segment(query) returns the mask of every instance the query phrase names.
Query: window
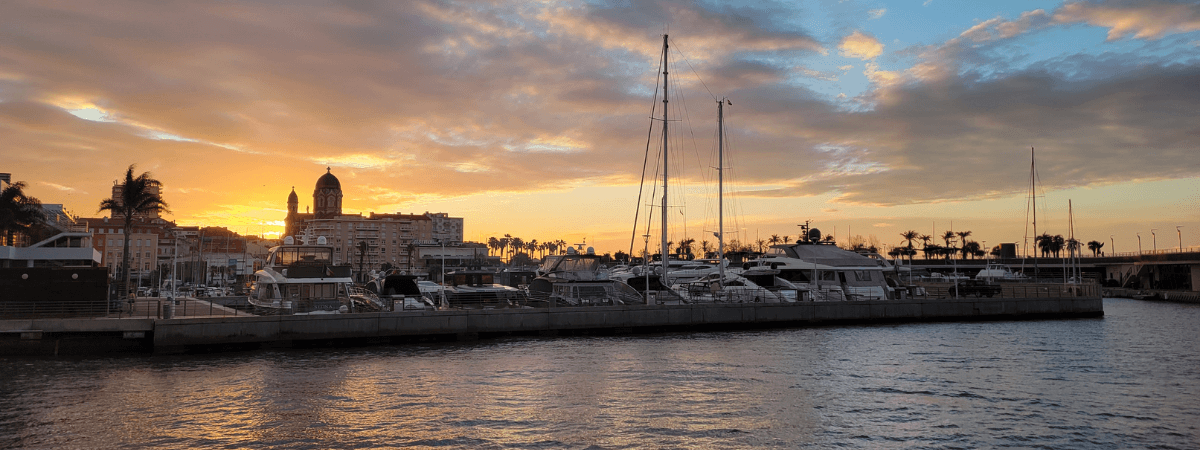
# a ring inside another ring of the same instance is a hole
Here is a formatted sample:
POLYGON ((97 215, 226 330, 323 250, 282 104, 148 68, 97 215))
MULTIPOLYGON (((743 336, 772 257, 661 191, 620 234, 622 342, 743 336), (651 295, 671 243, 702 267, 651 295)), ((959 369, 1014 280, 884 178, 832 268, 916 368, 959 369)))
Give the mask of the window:
POLYGON ((855 271, 855 277, 856 281, 872 281, 872 276, 870 271, 861 270, 859 271, 855 271))

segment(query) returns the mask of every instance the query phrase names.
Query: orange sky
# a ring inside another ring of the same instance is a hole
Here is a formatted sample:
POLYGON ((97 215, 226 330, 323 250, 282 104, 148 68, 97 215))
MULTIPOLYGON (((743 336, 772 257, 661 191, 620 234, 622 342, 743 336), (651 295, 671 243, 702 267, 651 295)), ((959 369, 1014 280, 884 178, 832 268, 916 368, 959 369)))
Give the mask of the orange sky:
POLYGON ((1025 239, 1030 146, 1037 146, 1040 177, 1039 231, 1067 235, 1067 201, 1073 200, 1076 237, 1107 242, 1105 251, 1136 252, 1138 232, 1144 249, 1200 245, 1200 51, 1200 6, 1163 1, 1071 3, 1040 1, 1012 5, 879 2, 802 2, 741 6, 671 1, 611 7, 577 2, 423 2, 338 5, 258 2, 245 4, 105 2, 104 6, 14 1, 0 3, 0 166, 45 203, 61 203, 80 216, 98 216, 96 207, 130 163, 160 179, 178 224, 226 226, 250 234, 281 232, 286 197, 294 185, 305 208, 316 180, 329 166, 343 183, 345 212, 445 212, 465 219, 467 240, 507 234, 529 239, 593 243, 601 253, 629 249, 633 226, 664 23, 672 29, 672 135, 671 240, 710 238, 715 228, 715 97, 729 97, 726 232, 744 241, 798 234, 796 225, 810 219, 827 234, 877 236, 883 245, 898 245, 906 229, 937 236, 952 226, 989 245, 1025 239))

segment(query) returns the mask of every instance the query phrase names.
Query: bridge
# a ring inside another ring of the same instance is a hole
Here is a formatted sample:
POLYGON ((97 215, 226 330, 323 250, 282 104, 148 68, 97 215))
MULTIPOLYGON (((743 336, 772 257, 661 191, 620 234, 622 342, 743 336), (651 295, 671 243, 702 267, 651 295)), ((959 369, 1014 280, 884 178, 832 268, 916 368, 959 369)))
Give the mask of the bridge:
MULTIPOLYGON (((1118 287, 1171 290, 1200 291, 1200 247, 1185 247, 1138 252, 1120 253, 1102 256, 1082 255, 1076 259, 1078 268, 1085 278, 1094 278, 1107 285, 1118 287)), ((985 259, 912 259, 913 270, 925 269, 931 272, 950 273, 955 271, 972 276, 991 262, 1005 265, 1015 272, 1020 272, 1028 276, 1046 279, 1065 279, 1073 262, 1067 257, 1052 258, 1039 257, 985 259)))

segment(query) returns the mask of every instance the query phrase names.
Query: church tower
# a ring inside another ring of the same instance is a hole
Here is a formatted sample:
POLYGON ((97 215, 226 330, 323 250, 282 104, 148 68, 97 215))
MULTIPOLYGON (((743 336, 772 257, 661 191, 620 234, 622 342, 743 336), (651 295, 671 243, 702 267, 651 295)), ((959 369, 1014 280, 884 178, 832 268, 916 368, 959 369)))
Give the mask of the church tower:
POLYGON ((285 232, 284 236, 295 236, 298 231, 298 224, 299 220, 298 213, 298 197, 293 186, 292 190, 288 197, 287 204, 287 215, 285 221, 285 232))
POLYGON ((343 194, 340 186, 340 182, 337 177, 331 174, 331 169, 327 167, 327 173, 321 176, 317 181, 313 196, 314 219, 326 219, 333 218, 342 214, 342 200, 343 194))

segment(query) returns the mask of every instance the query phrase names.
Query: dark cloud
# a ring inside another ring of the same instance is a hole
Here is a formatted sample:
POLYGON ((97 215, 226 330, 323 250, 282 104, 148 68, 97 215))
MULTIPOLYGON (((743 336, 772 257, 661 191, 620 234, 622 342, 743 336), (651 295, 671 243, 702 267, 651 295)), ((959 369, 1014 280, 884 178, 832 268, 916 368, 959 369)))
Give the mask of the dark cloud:
MULTIPOLYGON (((837 74, 808 73, 798 61, 830 50, 790 20, 799 12, 776 2, 733 7, 685 1, 536 4, 485 2, 107 2, 102 5, 10 1, 0 3, 0 127, 5 133, 3 156, 49 178, 54 162, 81 158, 103 161, 77 175, 106 181, 130 162, 156 165, 191 187, 205 183, 188 169, 252 178, 264 167, 294 166, 297 173, 331 164, 354 172, 345 182, 388 189, 374 198, 410 199, 420 195, 543 190, 586 181, 633 181, 640 170, 663 25, 667 23, 688 60, 675 69, 677 76, 696 69, 705 84, 684 80, 697 127, 712 127, 708 91, 734 99, 728 122, 742 184, 784 188, 753 191, 762 196, 798 196, 837 192, 849 203, 901 204, 977 198, 1017 193, 1024 187, 1028 146, 1038 146, 1044 182, 1062 186, 1193 176, 1197 171, 1197 67, 1193 60, 1123 55, 1058 59, 1070 73, 1046 65, 973 72, 963 61, 988 63, 992 46, 1021 33, 1052 26, 1045 12, 986 24, 954 43, 909 51, 932 69, 906 82, 879 85, 860 99, 871 107, 851 110, 804 87, 796 79, 837 74), (95 106, 111 114, 112 123, 84 121, 63 110, 73 106, 95 106), (153 132, 179 136, 191 142, 147 139, 153 132), (239 161, 234 171, 220 169, 231 160, 239 161)), ((1147 14, 1143 34, 1153 37, 1189 29, 1192 21, 1147 14)), ((1106 10, 1089 3, 1049 14, 1072 13, 1068 21, 1106 26, 1106 10)), ((59 186, 76 186, 77 180, 52 179, 59 186)))

